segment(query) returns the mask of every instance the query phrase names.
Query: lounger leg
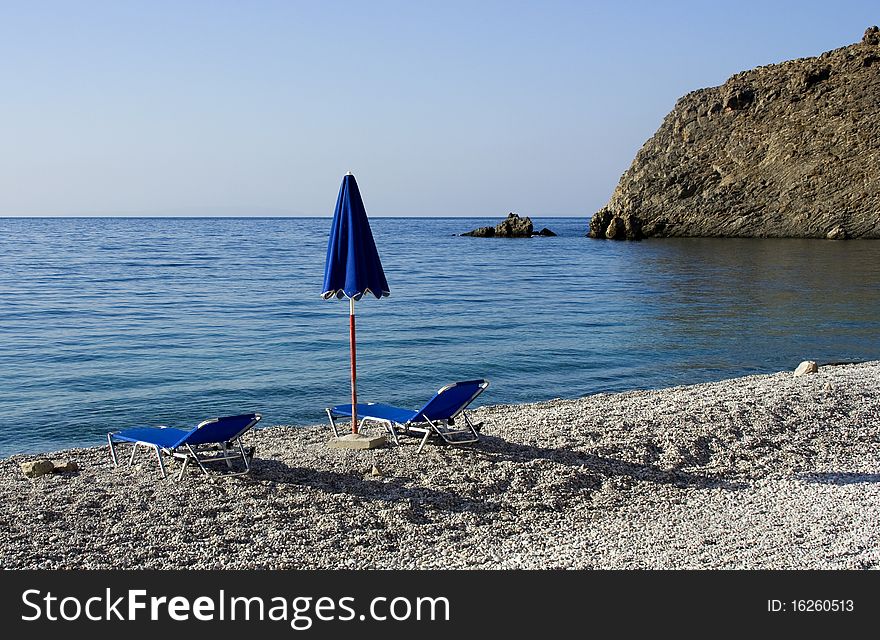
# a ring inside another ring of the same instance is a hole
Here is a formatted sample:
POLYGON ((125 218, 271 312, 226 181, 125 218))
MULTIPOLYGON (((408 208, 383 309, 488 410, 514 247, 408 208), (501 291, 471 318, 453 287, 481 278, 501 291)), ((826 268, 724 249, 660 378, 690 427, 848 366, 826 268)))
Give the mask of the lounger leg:
POLYGON ((194 459, 206 476, 210 477, 210 473, 208 471, 204 466, 201 461, 198 457, 196 453, 188 443, 186 446, 190 454, 194 459))
POLYGON ((163 479, 167 479, 167 474, 162 456, 162 452, 158 446, 155 447, 161 473, 163 479))
POLYGON ((134 465, 133 464, 138 445, 137 443, 133 443, 132 451, 128 466, 130 467, 134 465))
POLYGON ((118 467, 118 461, 113 440, 110 433, 107 437, 111 459, 113 463, 114 467, 118 467))
MULTIPOLYGON (((250 464, 244 448, 240 437, 237 442, 238 442, 239 449, 245 466, 246 472, 250 472, 250 464)), ((231 468, 231 461, 227 461, 229 462, 231 468)))
POLYGON ((480 438, 479 433, 471 422, 467 415, 463 413, 462 415, 467 426, 477 440, 480 438))
POLYGON ((225 443, 221 443, 221 446, 227 467, 231 470, 233 467, 231 459, 229 457, 229 452, 227 447, 227 443, 223 442, 225 443))
POLYGON ((417 455, 421 452, 429 437, 431 432, 430 430, 426 430, 425 434, 424 435, 416 452, 417 455))
POLYGON ((325 409, 326 413, 327 413, 331 428, 335 437, 339 436, 337 428, 334 421, 333 417, 329 408, 325 409))
POLYGON ((180 471, 178 475, 177 479, 179 482, 182 478, 184 474, 187 467, 189 461, 189 457, 187 456, 184 460, 180 471))
POLYGON ((385 421, 384 425, 389 433, 390 433, 395 444, 399 446, 400 444, 397 433, 391 421, 385 421))

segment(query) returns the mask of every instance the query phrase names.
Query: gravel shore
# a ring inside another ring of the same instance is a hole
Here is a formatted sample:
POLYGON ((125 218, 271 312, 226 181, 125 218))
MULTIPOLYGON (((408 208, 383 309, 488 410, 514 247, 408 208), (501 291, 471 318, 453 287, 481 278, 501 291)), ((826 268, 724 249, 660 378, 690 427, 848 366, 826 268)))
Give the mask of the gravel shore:
POLYGON ((880 568, 880 361, 861 364, 822 367, 817 374, 795 377, 789 372, 658 390, 607 394, 524 405, 483 407, 472 413, 484 425, 482 442, 468 447, 429 445, 416 456, 417 438, 372 452, 330 450, 326 425, 307 428, 274 427, 253 431, 246 441, 258 450, 251 477, 224 477, 209 483, 195 468, 180 482, 159 479, 155 458, 142 449, 134 468, 113 468, 105 448, 77 449, 40 457, 71 458, 81 470, 26 479, 18 464, 38 456, 14 456, 0 463, 0 561, 6 568, 880 568), (374 463, 382 475, 370 474, 374 463))

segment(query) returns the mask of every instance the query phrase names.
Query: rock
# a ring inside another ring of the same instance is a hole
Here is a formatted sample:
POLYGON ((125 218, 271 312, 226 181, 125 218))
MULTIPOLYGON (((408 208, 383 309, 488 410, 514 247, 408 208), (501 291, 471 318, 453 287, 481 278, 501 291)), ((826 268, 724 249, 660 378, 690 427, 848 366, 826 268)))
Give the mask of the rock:
POLYGON ((464 236, 481 237, 531 237, 533 234, 533 223, 529 217, 521 218, 518 214, 510 212, 506 219, 494 227, 481 227, 472 231, 460 234, 464 236))
POLYGON ((79 467, 76 461, 70 460, 53 460, 52 463, 54 472, 75 472, 79 470, 79 467))
POLYGON ((794 372, 794 376, 796 377, 818 372, 818 364, 814 361, 802 361, 799 365, 794 372))
POLYGON ((625 238, 625 224, 622 218, 614 216, 609 223, 605 232, 605 238, 619 240, 625 238))
POLYGON ((624 224, 624 235, 626 239, 631 241, 640 240, 642 237, 642 228, 641 223, 637 217, 633 215, 628 215, 623 218, 624 224))
POLYGON ((515 213, 509 213, 507 218, 494 228, 496 237, 531 237, 533 233, 533 224, 529 217, 521 218, 515 213))
POLYGON ((722 109, 739 110, 744 109, 750 105, 754 100, 755 94, 754 90, 747 86, 737 86, 735 85, 726 89, 722 102, 722 109))
POLYGON ((840 240, 847 239, 848 235, 845 229, 839 225, 833 228, 832 230, 827 233, 826 238, 832 240, 840 240))
POLYGON ((555 237, 558 235, 557 234, 548 228, 545 227, 535 234, 534 235, 545 237, 555 237))
POLYGON ((622 217, 613 215, 609 210, 603 209, 592 216, 589 226, 588 236, 597 239, 617 239, 640 240, 643 236, 641 221, 635 215, 629 214, 622 217))
POLYGON ((381 471, 378 467, 378 466, 374 464, 371 469, 370 474, 372 477, 379 477, 383 476, 382 472, 381 471))
POLYGON ((463 236, 482 237, 495 237, 495 227, 480 227, 469 232, 464 233, 460 234, 463 236))
MULTIPOLYGON (((824 237, 880 238, 880 99, 880 28, 870 27, 860 42, 813 57, 767 65, 733 75, 721 86, 696 90, 682 97, 638 153, 607 202, 590 220, 590 238, 619 237, 617 228, 608 229, 614 218, 638 220, 644 237, 702 236, 717 237, 824 237)), ((623 235, 634 240, 639 234, 624 229, 623 235)))
POLYGON ((21 463, 20 467, 25 476, 32 478, 44 475, 53 472, 54 468, 52 460, 42 459, 41 459, 21 463))
POLYGON ((605 239, 605 232, 613 216, 611 212, 606 209, 602 209, 594 214, 591 219, 589 225, 588 236, 595 239, 605 239))
POLYGON ((830 77, 831 71, 830 66, 817 69, 808 69, 803 72, 801 84, 802 88, 807 89, 818 83, 828 79, 830 77))

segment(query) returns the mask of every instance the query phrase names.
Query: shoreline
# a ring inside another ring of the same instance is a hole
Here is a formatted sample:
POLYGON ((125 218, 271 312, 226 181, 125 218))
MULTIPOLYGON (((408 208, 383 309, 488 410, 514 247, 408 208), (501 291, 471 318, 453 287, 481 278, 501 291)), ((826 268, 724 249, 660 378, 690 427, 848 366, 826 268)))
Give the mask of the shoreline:
POLYGON ((328 450, 329 428, 273 426, 253 431, 246 440, 258 450, 250 478, 224 477, 213 483, 192 471, 180 482, 159 479, 154 458, 142 451, 133 468, 113 468, 105 446, 38 454, 17 454, 0 461, 0 558, 5 568, 874 568, 880 567, 880 427, 880 361, 820 367, 819 373, 796 378, 787 372, 660 389, 597 394, 577 399, 479 407, 471 415, 485 423, 482 442, 467 448, 429 444, 416 456, 417 439, 405 439, 402 446, 363 452, 328 450), (18 468, 23 460, 60 457, 74 459, 81 470, 27 479, 18 468), (369 473, 375 463, 382 475, 369 473))
MULTIPOLYGON (((646 393, 695 386, 721 383, 742 378, 769 375, 777 375, 760 373, 700 382, 681 384, 666 387, 648 388, 635 388, 600 391, 584 396, 576 397, 557 397, 550 399, 519 403, 503 403, 479 405, 479 409, 495 407, 515 407, 544 404, 548 402, 565 401, 578 401, 587 397, 624 394, 629 393, 646 393)), ((0 464, 9 461, 23 462, 28 460, 65 458, 83 451, 91 451, 95 449, 106 448, 106 434, 96 440, 102 440, 102 444, 80 444, 54 449, 42 449, 35 451, 23 451, 6 454, 0 454, 0 464)), ((259 431, 278 428, 306 430, 323 428, 325 423, 295 424, 277 423, 279 424, 258 424, 253 431, 259 431)), ((838 361, 818 362, 818 366, 822 368, 866 364, 875 362, 870 360, 840 360, 838 361)), ((184 424, 181 428, 187 428, 184 424)))

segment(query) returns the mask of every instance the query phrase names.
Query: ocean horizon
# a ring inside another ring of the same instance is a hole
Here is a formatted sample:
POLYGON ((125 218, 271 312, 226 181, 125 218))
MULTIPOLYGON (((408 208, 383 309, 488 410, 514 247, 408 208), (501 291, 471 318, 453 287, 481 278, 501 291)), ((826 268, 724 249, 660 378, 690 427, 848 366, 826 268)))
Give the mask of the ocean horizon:
MULTIPOLYGON (((586 217, 533 217, 536 229, 546 226, 559 234, 556 238, 490 239, 459 237, 459 233, 498 221, 493 217, 373 217, 371 223, 392 296, 357 303, 359 399, 417 407, 448 381, 484 377, 492 383, 478 404, 520 403, 614 391, 657 388, 793 369, 803 359, 831 362, 880 359, 880 243, 784 239, 668 239, 629 243, 588 240, 586 217)), ((146 425, 192 426, 207 417, 252 411, 263 413, 263 424, 311 425, 324 421, 324 407, 349 401, 347 304, 320 299, 329 220, 325 217, 12 217, 0 219, 0 294, 4 318, 0 331, 0 456, 101 444, 107 431, 146 425)))

